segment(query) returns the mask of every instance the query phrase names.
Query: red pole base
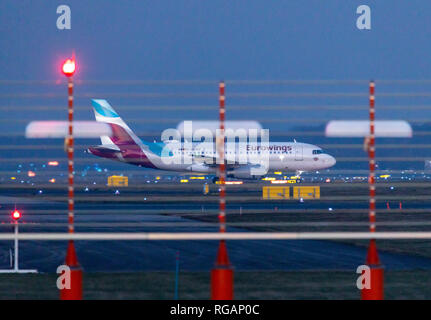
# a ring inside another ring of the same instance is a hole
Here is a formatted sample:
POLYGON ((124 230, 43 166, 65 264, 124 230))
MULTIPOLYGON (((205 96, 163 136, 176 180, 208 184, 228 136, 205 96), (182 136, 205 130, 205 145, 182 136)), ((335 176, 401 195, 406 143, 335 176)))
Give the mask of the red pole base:
POLYGON ((60 290, 60 300, 82 300, 83 296, 83 285, 82 287, 83 279, 83 273, 82 268, 79 264, 77 258, 75 249, 73 241, 69 241, 67 251, 65 264, 70 268, 70 289, 65 288, 60 290))
POLYGON ((226 244, 225 240, 221 240, 219 244, 216 263, 214 268, 211 272, 211 300, 233 300, 233 270, 230 264, 228 257, 226 244))
POLYGON ((83 281, 83 272, 81 267, 71 267, 70 276, 70 289, 61 289, 60 292, 60 299, 63 300, 82 300, 83 298, 82 279, 83 281))
POLYGON ((371 239, 367 255, 366 263, 370 268, 370 288, 368 289, 365 288, 361 290, 361 300, 384 300, 384 269, 380 262, 378 255, 377 250, 375 239, 371 239))
POLYGON ((219 268, 212 269, 211 274, 211 300, 233 300, 233 271, 231 267, 223 268, 219 268))
POLYGON ((369 266, 370 268, 370 289, 365 289, 365 288, 361 290, 361 300, 383 300, 384 298, 384 290, 383 286, 384 280, 384 270, 382 266, 369 266))

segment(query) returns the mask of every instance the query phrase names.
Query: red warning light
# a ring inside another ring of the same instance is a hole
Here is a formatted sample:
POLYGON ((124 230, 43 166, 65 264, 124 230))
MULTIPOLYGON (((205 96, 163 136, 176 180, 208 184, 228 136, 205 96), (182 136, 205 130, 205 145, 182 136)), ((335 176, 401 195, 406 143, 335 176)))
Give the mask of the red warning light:
POLYGON ((15 209, 12 213, 12 218, 16 221, 20 219, 22 215, 19 211, 15 209))
POLYGON ((74 76, 73 75, 76 69, 75 61, 72 59, 68 59, 63 63, 62 70, 63 74, 64 74, 68 77, 74 76))

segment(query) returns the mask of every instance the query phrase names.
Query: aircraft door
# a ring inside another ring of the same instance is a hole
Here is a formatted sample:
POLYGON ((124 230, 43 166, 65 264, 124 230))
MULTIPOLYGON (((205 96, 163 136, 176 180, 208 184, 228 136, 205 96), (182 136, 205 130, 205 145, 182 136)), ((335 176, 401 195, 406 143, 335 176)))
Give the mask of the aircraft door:
POLYGON ((301 145, 295 144, 293 147, 294 157, 295 161, 302 161, 303 159, 303 146, 301 145))

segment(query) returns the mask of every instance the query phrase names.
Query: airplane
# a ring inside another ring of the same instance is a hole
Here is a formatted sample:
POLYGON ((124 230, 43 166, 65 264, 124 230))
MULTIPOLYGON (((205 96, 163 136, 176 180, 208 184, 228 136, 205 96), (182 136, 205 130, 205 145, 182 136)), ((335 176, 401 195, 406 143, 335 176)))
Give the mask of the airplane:
MULTIPOLYGON (((212 175, 216 175, 218 166, 217 159, 219 158, 215 147, 197 151, 197 143, 190 143, 191 147, 186 148, 180 143, 172 143, 172 140, 161 142, 147 142, 140 139, 135 134, 105 99, 92 99, 92 105, 97 122, 108 123, 112 130, 112 136, 101 136, 101 145, 89 147, 88 152, 96 156, 130 164, 145 168, 179 172, 194 172, 212 175), (187 155, 192 159, 191 163, 167 161, 174 157, 183 157, 187 155)), ((252 158, 260 155, 262 148, 266 148, 267 156, 267 171, 292 171, 299 172, 319 170, 329 168, 335 165, 336 161, 334 157, 324 152, 320 147, 311 144, 295 142, 271 142, 265 147, 247 144, 244 150, 246 156, 252 158)), ((256 163, 249 162, 241 163, 237 160, 240 152, 238 148, 229 148, 227 143, 225 149, 226 173, 227 177, 243 179, 256 179, 265 174, 256 174, 256 163)))

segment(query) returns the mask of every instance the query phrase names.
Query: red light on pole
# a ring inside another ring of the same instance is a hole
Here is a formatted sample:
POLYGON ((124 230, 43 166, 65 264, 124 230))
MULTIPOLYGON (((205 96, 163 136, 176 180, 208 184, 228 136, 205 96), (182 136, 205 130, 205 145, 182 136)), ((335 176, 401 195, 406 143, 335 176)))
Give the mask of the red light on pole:
POLYGON ((63 63, 62 70, 63 74, 67 76, 68 77, 72 77, 75 72, 76 68, 75 61, 74 59, 68 59, 63 63))
POLYGON ((22 216, 22 215, 19 211, 15 209, 12 213, 12 216, 13 220, 18 221, 22 216))

